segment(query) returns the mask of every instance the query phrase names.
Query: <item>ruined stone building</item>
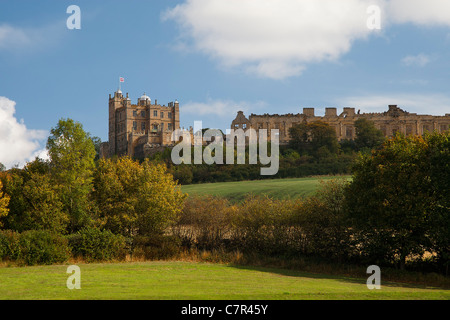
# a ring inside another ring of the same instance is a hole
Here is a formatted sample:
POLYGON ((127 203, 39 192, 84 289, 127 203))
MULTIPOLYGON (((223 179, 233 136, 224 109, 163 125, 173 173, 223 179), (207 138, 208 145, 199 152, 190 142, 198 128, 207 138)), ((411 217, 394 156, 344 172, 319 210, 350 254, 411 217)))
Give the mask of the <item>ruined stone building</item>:
POLYGON ((156 150, 161 150, 161 148, 172 145, 172 132, 180 127, 179 101, 169 102, 167 106, 158 104, 156 99, 153 104, 151 100, 145 93, 137 100, 137 104, 132 104, 127 92, 125 97, 119 89, 115 92, 113 96, 109 95, 109 141, 102 144, 100 153, 102 157, 111 157, 115 155, 121 156, 126 155, 138 158, 142 158, 156 150))
POLYGON ((289 128, 305 121, 307 122, 322 121, 333 127, 336 131, 338 140, 348 139, 351 140, 355 139, 356 135, 354 123, 357 119, 364 118, 373 121, 376 127, 381 130, 386 137, 392 137, 396 132, 400 132, 406 135, 421 135, 427 131, 434 131, 443 132, 449 129, 450 125, 450 114, 448 113, 443 116, 421 115, 407 112, 401 109, 396 105, 389 105, 388 111, 380 113, 355 113, 355 108, 343 108, 343 112, 338 114, 336 108, 325 108, 325 116, 316 116, 314 108, 303 108, 303 113, 295 114, 266 114, 260 115, 252 114, 247 118, 242 111, 239 111, 236 117, 232 122, 231 129, 236 129, 240 128, 245 130, 251 128, 257 131, 260 129, 268 129, 268 136, 271 129, 279 129, 279 140, 280 144, 286 144, 290 141, 289 132, 289 128))

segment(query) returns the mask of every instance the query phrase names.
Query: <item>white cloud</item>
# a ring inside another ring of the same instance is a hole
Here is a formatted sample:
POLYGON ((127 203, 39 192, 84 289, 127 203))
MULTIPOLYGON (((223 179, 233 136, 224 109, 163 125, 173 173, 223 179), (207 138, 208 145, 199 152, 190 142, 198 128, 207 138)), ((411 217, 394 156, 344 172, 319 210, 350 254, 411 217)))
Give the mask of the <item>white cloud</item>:
POLYGON ((24 30, 7 25, 3 24, 5 25, 0 25, 0 49, 10 48, 12 47, 29 45, 32 41, 31 37, 24 30))
POLYGON ((445 25, 450 26, 450 1, 446 0, 392 0, 387 2, 386 9, 389 14, 389 20, 393 23, 411 23, 421 25, 445 25))
POLYGON ((65 30, 64 25, 59 21, 54 23, 42 26, 39 26, 31 28, 23 28, 16 26, 12 26, 8 24, 0 24, 0 50, 9 51, 14 51, 21 50, 21 52, 28 52, 22 49, 43 50, 60 40, 65 30))
POLYGON ((29 130, 23 122, 23 120, 17 121, 14 115, 15 113, 15 102, 5 97, 0 97, 0 162, 4 164, 8 169, 15 165, 23 166, 28 161, 34 160, 36 156, 47 159, 46 150, 41 146, 41 142, 47 137, 48 132, 41 130, 29 130))
MULTIPOLYGON (((367 23, 371 13, 366 10, 372 5, 378 5, 381 10, 381 21, 382 31, 392 25, 410 23, 422 26, 450 25, 450 0, 444 0, 277 0, 188 0, 166 11, 162 16, 163 20, 173 20, 180 26, 182 43, 173 46, 201 52, 217 60, 223 68, 240 68, 244 72, 267 78, 278 79, 301 75, 309 64, 327 61, 335 61, 351 50, 352 44, 356 41, 364 39, 375 32, 368 29, 367 23)), ((420 55, 416 57, 406 57, 405 64, 422 66, 429 63, 429 57, 420 55)))
POLYGON ((382 95, 371 95, 347 97, 336 99, 336 104, 344 106, 355 107, 355 109, 361 109, 361 112, 383 112, 388 110, 388 105, 397 105, 404 110, 411 113, 426 114, 442 116, 450 112, 450 96, 439 94, 427 94, 396 93, 398 94, 382 95))
POLYGON ((264 77, 280 79, 301 74, 306 64, 323 61, 334 61, 350 50, 353 41, 365 38, 374 31, 367 28, 368 7, 382 1, 366 0, 245 0, 189 0, 163 13, 163 20, 175 20, 182 28, 182 39, 193 48, 216 59, 225 67, 243 67, 245 71, 264 77))
POLYGON ((432 61, 431 60, 430 56, 423 54, 418 54, 420 55, 412 56, 414 55, 409 55, 403 58, 402 60, 402 64, 406 66, 416 66, 423 67, 430 63, 432 61))

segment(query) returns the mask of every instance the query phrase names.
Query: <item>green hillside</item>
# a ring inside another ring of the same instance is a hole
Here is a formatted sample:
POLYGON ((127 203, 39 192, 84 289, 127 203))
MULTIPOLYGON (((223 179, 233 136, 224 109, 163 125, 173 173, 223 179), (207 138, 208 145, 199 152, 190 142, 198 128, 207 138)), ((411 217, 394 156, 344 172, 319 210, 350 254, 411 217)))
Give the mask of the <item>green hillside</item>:
POLYGON ((269 179, 249 181, 227 182, 214 183, 196 184, 182 186, 182 191, 190 195, 213 195, 227 198, 233 202, 238 202, 243 200, 246 196, 251 194, 256 195, 266 195, 275 198, 280 199, 304 197, 311 195, 317 190, 320 185, 320 181, 339 178, 349 179, 349 176, 325 176, 321 177, 296 178, 278 179, 269 179))

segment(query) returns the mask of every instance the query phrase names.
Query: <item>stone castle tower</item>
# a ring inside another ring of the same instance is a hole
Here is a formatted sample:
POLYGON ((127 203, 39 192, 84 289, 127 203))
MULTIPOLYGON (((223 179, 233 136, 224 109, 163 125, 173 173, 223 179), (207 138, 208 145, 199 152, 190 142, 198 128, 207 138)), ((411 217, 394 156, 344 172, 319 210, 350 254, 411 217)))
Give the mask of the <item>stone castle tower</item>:
POLYGON ((153 104, 152 101, 145 93, 137 100, 137 104, 132 104, 127 92, 125 97, 119 88, 113 96, 109 95, 109 131, 108 142, 103 143, 101 149, 101 156, 107 158, 115 155, 122 156, 126 155, 138 158, 142 158, 164 147, 172 145, 171 137, 173 131, 180 128, 179 101, 169 102, 167 106, 158 104, 156 99, 153 104))

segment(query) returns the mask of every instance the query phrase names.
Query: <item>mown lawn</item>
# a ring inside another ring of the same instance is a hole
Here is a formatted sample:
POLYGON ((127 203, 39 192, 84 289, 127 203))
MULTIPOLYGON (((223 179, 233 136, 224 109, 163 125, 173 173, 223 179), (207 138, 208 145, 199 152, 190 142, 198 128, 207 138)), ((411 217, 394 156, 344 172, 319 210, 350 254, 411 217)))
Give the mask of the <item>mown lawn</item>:
POLYGON ((81 270, 81 289, 67 289, 66 282, 69 276, 66 272, 68 265, 23 267, 0 267, 0 299, 55 300, 63 299, 132 300, 184 300, 191 299, 214 300, 243 300, 248 299, 259 300, 331 299, 335 300, 356 299, 395 299, 433 299, 448 300, 450 296, 449 290, 411 285, 381 282, 381 290, 369 290, 366 285, 366 280, 339 276, 320 275, 289 270, 258 267, 244 267, 221 264, 190 262, 137 262, 101 264, 78 264, 81 270))
POLYGON ((320 185, 320 181, 339 178, 349 179, 351 176, 326 176, 322 177, 295 178, 277 179, 269 179, 249 181, 228 182, 210 183, 186 185, 180 187, 182 191, 190 195, 213 195, 227 198, 233 202, 238 202, 243 200, 247 196, 251 194, 256 195, 266 195, 278 199, 285 199, 289 198, 294 199, 300 197, 306 197, 314 193, 320 185))

